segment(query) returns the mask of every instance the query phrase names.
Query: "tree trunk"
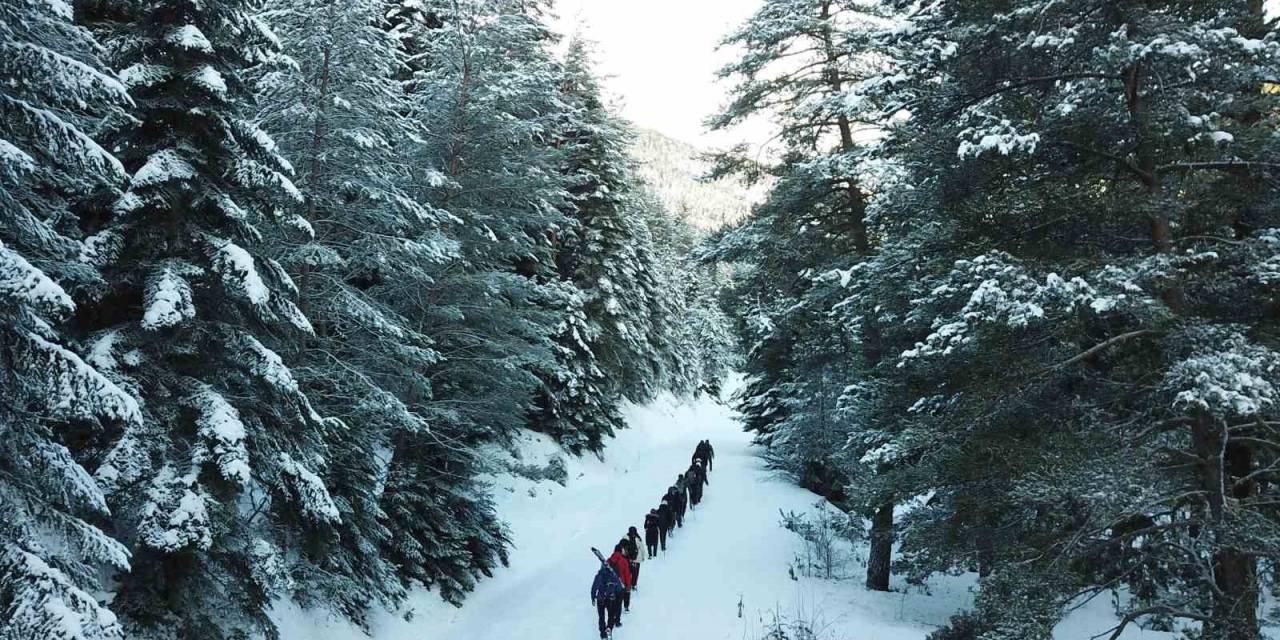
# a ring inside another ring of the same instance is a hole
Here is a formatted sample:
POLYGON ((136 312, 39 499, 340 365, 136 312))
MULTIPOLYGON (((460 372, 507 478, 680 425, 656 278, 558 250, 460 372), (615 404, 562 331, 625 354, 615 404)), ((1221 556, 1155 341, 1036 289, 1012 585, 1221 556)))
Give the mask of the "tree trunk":
POLYGON ((894 538, 893 527, 893 514, 894 504, 890 502, 880 506, 873 515, 870 539, 871 543, 868 561, 866 586, 870 589, 880 591, 888 591, 891 572, 891 557, 894 538))
MULTIPOLYGON (((866 223, 866 199, 856 180, 851 177, 846 182, 844 188, 848 201, 851 232, 856 253, 864 256, 870 254, 870 241, 866 223)), ((821 38, 825 59, 824 77, 833 95, 843 94, 843 84, 838 65, 840 57, 835 47, 833 36, 833 17, 831 13, 831 2, 822 3, 820 17, 823 23, 821 30, 821 38)), ((856 146, 852 132, 852 124, 845 114, 838 114, 836 120, 841 142, 841 152, 848 153, 855 150, 856 146)))
POLYGON ((1241 30, 1243 35, 1250 38, 1263 38, 1269 30, 1268 23, 1266 16, 1266 4, 1265 0, 1248 0, 1248 6, 1251 18, 1244 26, 1241 30))
POLYGON ((990 526, 984 526, 981 531, 979 539, 976 541, 977 551, 977 572, 980 578, 985 578, 989 576, 993 573, 996 563, 994 539, 990 526))
POLYGON ((1216 586, 1222 592, 1215 597, 1211 620, 1205 624, 1204 640, 1255 640, 1260 638, 1257 611, 1259 600, 1256 560, 1251 554, 1235 550, 1222 550, 1214 554, 1213 566, 1216 586))
MULTIPOLYGON (((310 172, 307 178, 307 222, 317 226, 317 200, 321 187, 320 182, 323 169, 322 157, 328 132, 327 112, 329 101, 329 86, 331 73, 332 37, 323 46, 320 70, 319 86, 316 101, 316 112, 310 149, 310 172)), ((304 316, 310 313, 309 299, 306 294, 311 288, 311 266, 303 260, 299 277, 299 289, 298 306, 304 316)), ((306 346, 305 332, 299 332, 299 352, 305 350, 306 346)), ((332 3, 330 4, 326 24, 331 25, 334 20, 332 3)), ((325 325, 321 324, 315 328, 320 335, 325 335, 326 330, 325 325)), ((321 234, 317 233, 317 241, 321 234)))
POLYGON ((1252 553, 1232 547, 1228 530, 1235 526, 1229 516, 1232 501, 1251 498, 1256 484, 1251 481, 1239 481, 1251 472, 1254 465, 1254 452, 1250 446, 1229 440, 1225 427, 1204 415, 1200 415, 1192 426, 1193 445, 1200 462, 1201 484, 1207 495, 1208 517, 1208 539, 1213 548, 1212 565, 1214 589, 1211 617, 1203 626, 1205 640, 1253 640, 1260 637, 1257 613, 1259 594, 1256 560, 1252 553))
MULTIPOLYGON (((470 88, 472 69, 469 51, 464 51, 461 84, 459 88, 459 98, 455 110, 453 128, 446 166, 447 174, 451 177, 460 176, 462 168, 461 163, 464 152, 464 143, 467 139, 469 126, 468 112, 470 99, 470 88)), ((455 193, 452 188, 445 191, 442 207, 447 210, 450 206, 455 193)))

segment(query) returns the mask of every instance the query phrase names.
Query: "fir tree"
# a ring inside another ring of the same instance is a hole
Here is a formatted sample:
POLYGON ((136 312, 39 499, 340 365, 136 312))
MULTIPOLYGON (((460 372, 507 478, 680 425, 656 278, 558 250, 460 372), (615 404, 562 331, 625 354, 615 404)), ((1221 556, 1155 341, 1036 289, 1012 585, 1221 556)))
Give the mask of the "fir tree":
MULTIPOLYGON (((423 128, 409 117, 408 102, 397 77, 402 63, 400 44, 382 20, 384 4, 377 0, 350 3, 281 1, 267 2, 263 15, 282 40, 282 54, 256 78, 258 119, 295 166, 306 218, 316 232, 297 241, 276 234, 274 252, 299 285, 300 303, 316 329, 296 346, 299 383, 321 413, 344 416, 346 428, 330 433, 327 445, 333 450, 326 479, 342 517, 335 536, 311 535, 303 546, 307 563, 296 572, 294 596, 303 603, 337 607, 342 614, 360 621, 371 604, 396 604, 410 581, 381 550, 394 542, 381 508, 389 470, 381 452, 393 442, 428 430, 428 420, 417 404, 431 396, 428 370, 440 360, 430 341, 403 314, 400 299, 432 285, 436 269, 454 253, 455 244, 440 233, 440 214, 410 194, 412 173, 404 159, 414 153, 423 128)), ((436 446, 426 460, 445 467, 454 450, 436 446)), ((443 543, 424 538, 417 543, 426 546, 443 543)))
POLYGON ((408 83, 411 114, 423 125, 422 144, 411 154, 413 196, 445 215, 444 233, 457 244, 431 275, 432 282, 418 290, 399 289, 406 283, 392 276, 386 281, 402 317, 413 318, 412 328, 429 338, 440 358, 424 371, 430 387, 406 400, 419 410, 429 428, 402 434, 394 441, 383 508, 396 537, 384 551, 408 578, 438 588, 444 598, 458 603, 480 578, 506 560, 506 531, 498 525, 486 490, 468 479, 484 467, 472 449, 487 443, 505 443, 528 419, 539 383, 536 373, 553 363, 551 337, 568 294, 554 281, 552 240, 566 222, 559 209, 565 191, 554 171, 555 153, 548 133, 561 106, 556 93, 556 64, 550 50, 554 37, 541 21, 538 3, 479 0, 471 2, 430 2, 418 7, 434 18, 417 24, 431 35, 400 34, 423 47, 414 54, 420 66, 408 83))
POLYGON ((170 635, 216 638, 271 633, 266 609, 290 584, 290 568, 298 538, 335 525, 342 518, 322 479, 328 462, 324 432, 339 426, 318 416, 280 353, 285 337, 309 334, 312 326, 296 305, 297 287, 280 264, 265 254, 264 229, 309 236, 311 226, 294 212, 302 199, 271 137, 244 117, 246 68, 269 59, 276 37, 239 2, 166 1, 101 7, 92 15, 106 34, 136 107, 136 120, 122 124, 111 139, 132 179, 128 190, 110 208, 105 234, 113 255, 104 270, 112 289, 98 304, 83 313, 83 323, 95 331, 94 354, 110 376, 143 398, 143 421, 118 439, 95 474, 108 488, 118 530, 127 531, 134 554, 133 573, 121 576, 115 606, 126 617, 131 638, 170 635))
POLYGON ((869 27, 880 23, 874 3, 834 0, 770 0, 723 42, 746 49, 740 59, 721 69, 721 78, 733 81, 730 104, 709 123, 714 128, 728 128, 748 118, 778 110, 784 158, 773 170, 779 181, 768 203, 725 239, 722 257, 744 257, 757 266, 744 304, 750 305, 747 373, 752 376, 740 399, 750 429, 758 432, 777 464, 792 471, 803 484, 849 508, 873 514, 872 549, 868 564, 868 588, 888 590, 894 492, 886 493, 857 504, 847 502, 845 486, 851 478, 834 454, 850 430, 848 416, 838 413, 841 390, 859 380, 879 364, 884 350, 880 326, 865 316, 853 332, 832 322, 831 308, 838 300, 838 287, 819 277, 836 269, 851 272, 874 255, 876 245, 862 173, 866 151, 859 138, 869 138, 881 127, 875 103, 861 100, 855 90, 883 64, 863 46, 869 27))
POLYGON ((635 182, 627 153, 629 134, 622 123, 608 112, 590 65, 586 43, 578 38, 569 44, 561 92, 568 107, 559 133, 569 197, 568 209, 573 225, 562 235, 556 260, 560 276, 577 291, 559 333, 559 366, 548 377, 548 391, 540 428, 555 434, 574 449, 599 449, 603 437, 612 434, 622 423, 617 404, 624 398, 639 400, 650 397, 665 375, 662 351, 666 338, 654 313, 659 299, 651 237, 642 217, 633 207, 635 182))
POLYGON ((881 96, 887 111, 910 110, 892 129, 885 157, 907 168, 908 179, 891 192, 912 205, 892 208, 905 218, 883 245, 901 257, 865 278, 851 273, 863 309, 890 273, 917 282, 875 302, 904 321, 894 345, 916 333, 916 343, 893 358, 900 373, 879 375, 863 399, 891 389, 896 415, 863 462, 881 466, 873 478, 933 497, 903 523, 903 559, 917 573, 976 567, 984 577, 975 626, 983 638, 1048 638, 1065 605, 1079 595, 1121 583, 1137 597, 1123 610, 1118 632, 1131 623, 1191 622, 1205 638, 1258 638, 1259 559, 1274 558, 1275 523, 1268 496, 1273 345, 1267 279, 1274 211, 1274 94, 1267 89, 1277 49, 1257 7, 1243 3, 935 3, 886 32, 882 44, 898 61, 878 82, 859 87, 860 97, 881 96))
POLYGON ((657 188, 645 180, 636 188, 632 206, 649 228, 654 252, 653 269, 660 293, 650 304, 654 334, 650 342, 663 346, 659 351, 665 373, 663 386, 674 393, 690 396, 705 392, 716 398, 720 396, 721 384, 735 368, 736 340, 731 331, 732 322, 721 307, 718 293, 727 286, 727 279, 716 265, 702 263, 697 253, 707 236, 665 203, 671 198, 656 195, 657 188))
POLYGON ((79 306, 100 295, 106 284, 96 268, 99 241, 83 236, 79 218, 96 198, 117 193, 126 176, 118 160, 92 140, 94 120, 116 116, 130 103, 124 86, 99 61, 99 46, 86 30, 73 24, 70 4, 20 0, 0 5, 0 120, 0 513, 0 638, 115 639, 124 637, 116 616, 95 597, 101 569, 129 570, 131 556, 125 546, 98 527, 109 511, 103 488, 90 476, 89 450, 122 428, 141 422, 138 401, 110 380, 77 347, 64 324, 79 306))

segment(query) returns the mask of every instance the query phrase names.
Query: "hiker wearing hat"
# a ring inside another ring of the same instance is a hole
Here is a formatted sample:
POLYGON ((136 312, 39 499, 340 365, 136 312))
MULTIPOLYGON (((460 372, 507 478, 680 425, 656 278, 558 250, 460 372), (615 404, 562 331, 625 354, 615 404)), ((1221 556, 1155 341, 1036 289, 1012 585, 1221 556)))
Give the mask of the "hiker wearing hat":
POLYGON ((645 540, 648 556, 651 559, 656 557, 658 552, 659 539, 660 519, 657 509, 651 509, 645 518, 643 525, 645 533, 645 540))
POLYGON ((660 547, 664 552, 666 549, 666 541, 669 533, 674 522, 670 501, 664 497, 658 509, 659 523, 659 537, 660 547))
POLYGON ((636 527, 630 526, 626 539, 628 546, 624 546, 624 553, 631 562, 632 584, 632 590, 637 589, 640 566, 645 556, 643 543, 636 527))

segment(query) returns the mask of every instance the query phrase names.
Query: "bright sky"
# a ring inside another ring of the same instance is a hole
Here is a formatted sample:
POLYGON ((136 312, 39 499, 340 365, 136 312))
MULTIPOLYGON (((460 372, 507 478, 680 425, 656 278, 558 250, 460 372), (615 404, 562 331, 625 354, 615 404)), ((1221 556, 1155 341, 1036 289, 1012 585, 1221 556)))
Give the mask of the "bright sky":
POLYGON ((716 52, 716 45, 729 30, 746 20, 760 4, 760 0, 556 0, 561 30, 568 36, 581 24, 587 37, 597 43, 598 71, 606 76, 606 85, 620 104, 624 115, 632 122, 704 148, 725 147, 737 141, 761 142, 767 135, 765 123, 757 123, 727 134, 708 134, 702 124, 705 118, 718 110, 725 101, 726 84, 717 82, 713 73, 734 55, 729 51, 716 52))
MULTIPOLYGON (((721 37, 746 20, 760 4, 761 0, 556 0, 560 31, 569 36, 580 24, 589 38, 597 42, 598 71, 607 76, 606 84, 630 121, 703 148, 726 147, 741 140, 761 145, 771 133, 767 121, 753 122, 728 133, 709 134, 701 123, 725 102, 726 84, 715 81, 714 72, 725 62, 733 59, 732 52, 715 50, 721 37)), ((1280 18, 1280 0, 1264 0, 1272 15, 1280 18)))

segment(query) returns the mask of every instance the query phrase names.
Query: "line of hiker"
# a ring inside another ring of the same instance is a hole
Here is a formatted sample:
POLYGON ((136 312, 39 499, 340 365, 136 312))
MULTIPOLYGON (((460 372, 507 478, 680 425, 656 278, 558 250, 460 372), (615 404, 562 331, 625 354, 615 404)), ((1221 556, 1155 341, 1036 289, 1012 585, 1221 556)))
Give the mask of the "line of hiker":
POLYGON ((622 614, 630 610, 632 592, 636 590, 642 561, 657 557, 660 550, 665 552, 667 540, 677 528, 682 528, 686 513, 701 502, 705 485, 709 485, 708 474, 711 470, 714 450, 708 439, 697 444, 688 470, 678 475, 675 482, 662 497, 660 506, 649 511, 643 522, 644 533, 643 548, 641 537, 635 526, 630 527, 625 537, 617 544, 607 560, 602 559, 602 565, 595 577, 591 589, 591 600, 597 611, 601 639, 611 637, 614 628, 622 626, 622 614))

